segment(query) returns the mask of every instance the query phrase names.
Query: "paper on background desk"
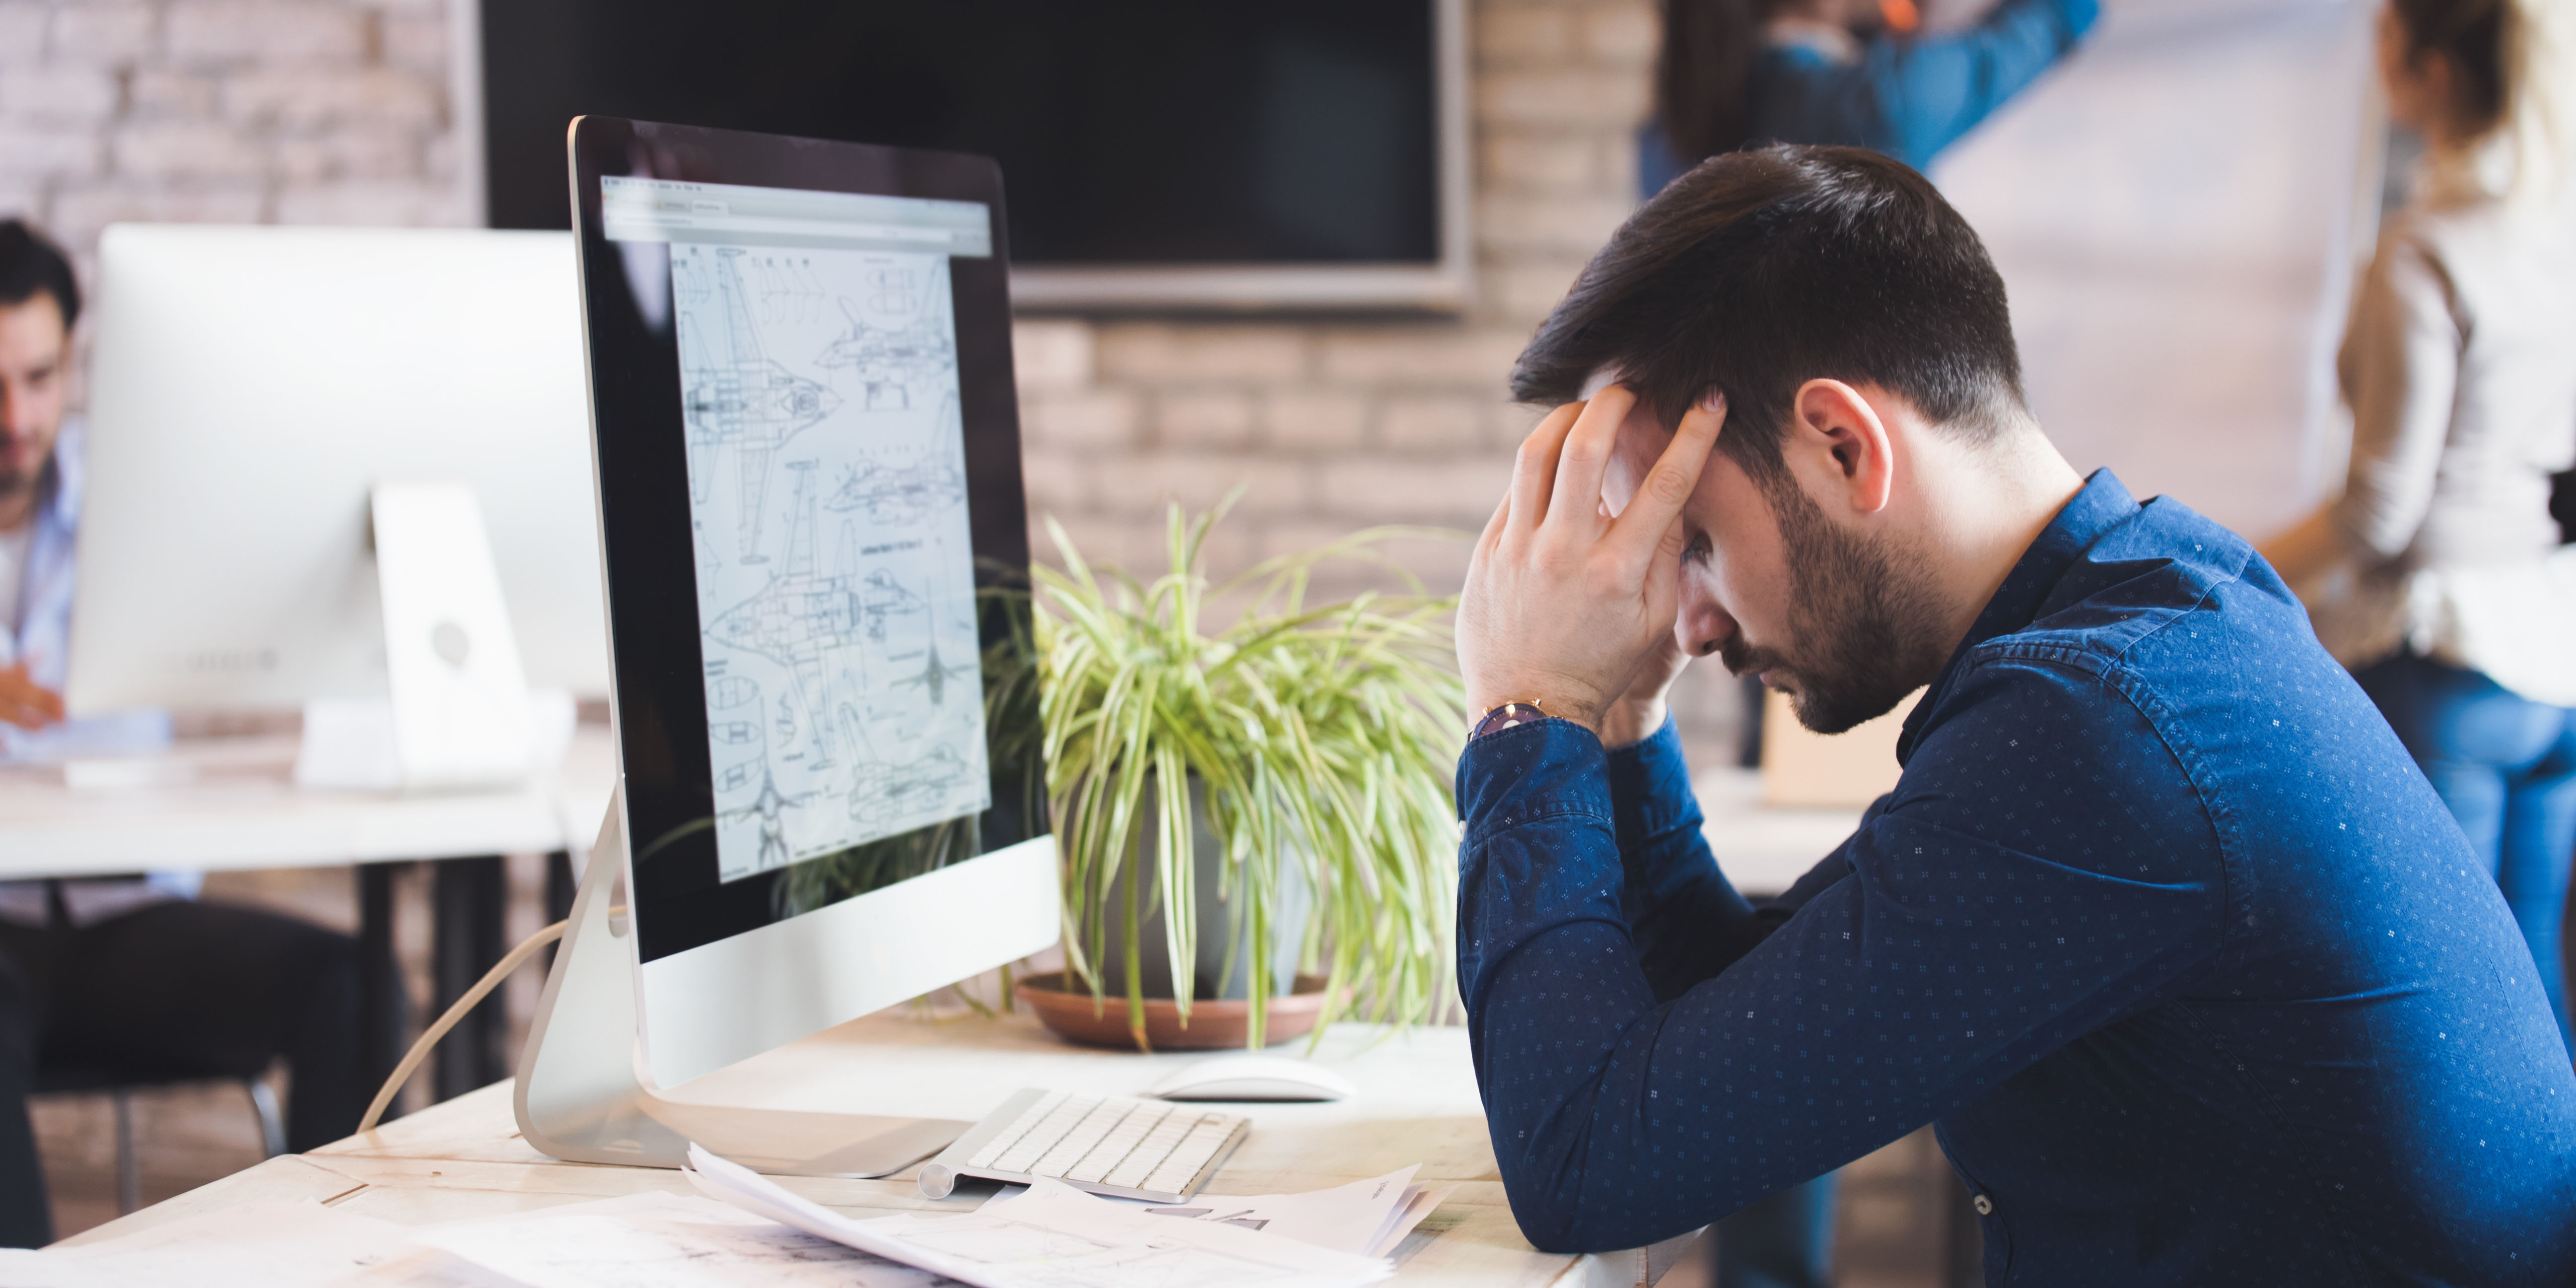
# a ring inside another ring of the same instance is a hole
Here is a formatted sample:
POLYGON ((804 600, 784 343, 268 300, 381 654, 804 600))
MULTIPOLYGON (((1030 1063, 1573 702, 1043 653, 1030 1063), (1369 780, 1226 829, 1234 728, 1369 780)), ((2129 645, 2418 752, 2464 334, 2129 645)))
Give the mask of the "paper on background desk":
POLYGON ((802 1231, 984 1288, 1096 1288, 1104 1283, 1145 1288, 1217 1288, 1258 1283, 1268 1288, 1353 1288, 1392 1276, 1392 1263, 1218 1222, 1171 1219, 1109 1202, 1057 1181, 1041 1180, 1024 1192, 963 1215, 909 1214, 855 1222, 786 1190, 756 1173, 692 1145, 684 1174, 706 1195, 802 1231))

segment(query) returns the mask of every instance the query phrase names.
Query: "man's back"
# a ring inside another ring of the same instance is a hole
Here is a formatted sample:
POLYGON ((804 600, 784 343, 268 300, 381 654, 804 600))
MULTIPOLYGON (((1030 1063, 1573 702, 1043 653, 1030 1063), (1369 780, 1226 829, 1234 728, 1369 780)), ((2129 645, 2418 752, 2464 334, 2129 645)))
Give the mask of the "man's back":
POLYGON ((2144 1282, 2560 1282, 2576 1271, 2576 1090, 2527 956, 2497 891, 2384 721, 2313 640, 2297 602, 2241 541, 2177 504, 2159 500, 2107 526, 2038 598, 2029 620, 1969 648, 1923 703, 1892 810, 1917 796, 1970 831, 2101 875, 2205 887, 2191 914, 2206 926, 2147 926, 2110 897, 2050 909, 2070 973, 2117 973, 2131 953, 2189 944, 2188 956, 2094 1027, 1938 1119, 1944 1145, 1987 1202, 1988 1260, 2018 1282, 2080 1282, 2112 1264, 2136 1265, 2144 1282), (2033 717, 2066 704, 2028 689, 2067 684, 2113 692, 2154 735, 2154 745, 2069 746, 2060 737, 2096 731, 2080 717, 2055 730, 2033 717), (2051 1230, 2037 1246, 2015 1246, 2023 1226, 2051 1230))

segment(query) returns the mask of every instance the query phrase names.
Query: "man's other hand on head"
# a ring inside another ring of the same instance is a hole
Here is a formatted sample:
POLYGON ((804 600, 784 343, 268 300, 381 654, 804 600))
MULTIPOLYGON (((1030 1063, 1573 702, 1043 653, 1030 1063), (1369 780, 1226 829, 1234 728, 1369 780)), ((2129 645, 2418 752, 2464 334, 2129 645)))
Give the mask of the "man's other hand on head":
POLYGON ((1544 712, 1604 733, 1604 717, 1653 662, 1669 672, 1677 596, 1676 575, 1685 539, 1680 516, 1723 425, 1725 404, 1717 398, 1684 414, 1669 445, 1615 517, 1603 501, 1603 485, 1620 427, 1637 401, 1630 389, 1611 384, 1588 400, 1558 407, 1522 442, 1507 495, 1478 541, 1459 610, 1458 649, 1471 709, 1486 709, 1508 702, 1536 702, 1544 712))

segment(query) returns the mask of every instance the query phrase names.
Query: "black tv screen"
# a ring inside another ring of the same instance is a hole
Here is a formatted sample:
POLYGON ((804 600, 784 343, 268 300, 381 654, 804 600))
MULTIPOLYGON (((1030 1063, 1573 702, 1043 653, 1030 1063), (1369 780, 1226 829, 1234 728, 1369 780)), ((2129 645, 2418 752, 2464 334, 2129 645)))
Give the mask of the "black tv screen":
POLYGON ((1286 6, 1189 0, 481 0, 488 214, 496 228, 568 228, 565 129, 574 115, 591 114, 992 155, 1004 170, 1013 262, 1080 269, 1240 266, 1429 265, 1443 258, 1438 4, 1424 0, 1306 0, 1286 6))

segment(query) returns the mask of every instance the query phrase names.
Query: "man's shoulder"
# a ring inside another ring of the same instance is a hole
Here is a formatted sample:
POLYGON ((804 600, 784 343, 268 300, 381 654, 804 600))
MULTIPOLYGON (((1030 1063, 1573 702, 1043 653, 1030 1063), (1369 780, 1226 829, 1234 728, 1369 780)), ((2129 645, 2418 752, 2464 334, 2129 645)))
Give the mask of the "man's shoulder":
POLYGON ((2100 674, 2129 669, 2151 687, 2158 681, 2156 660, 2170 660, 2169 650, 2214 652, 2250 644, 2315 649, 2313 633, 2297 600, 2245 539, 2170 498, 2156 498, 2101 537, 2069 566, 2026 626, 1989 638, 1972 651, 1972 664, 2008 658, 2053 658, 2100 674))
MULTIPOLYGON (((2164 800, 2177 822, 2199 810, 2178 810, 2183 801, 2201 794, 2188 748, 2196 741, 2188 726, 2213 712, 2212 693, 2231 685, 2248 653, 2333 667, 2307 628, 2303 611, 2244 540, 2178 503, 2158 498, 2106 532, 2069 564, 2026 626, 1993 636, 1970 649, 1934 695, 1914 757, 1955 760, 1963 753, 1987 766, 1977 777, 1993 781, 2036 775, 2065 785, 2077 779, 2102 800, 2139 794, 2164 800)), ((1923 769, 1945 777, 1960 767, 1923 769)))

